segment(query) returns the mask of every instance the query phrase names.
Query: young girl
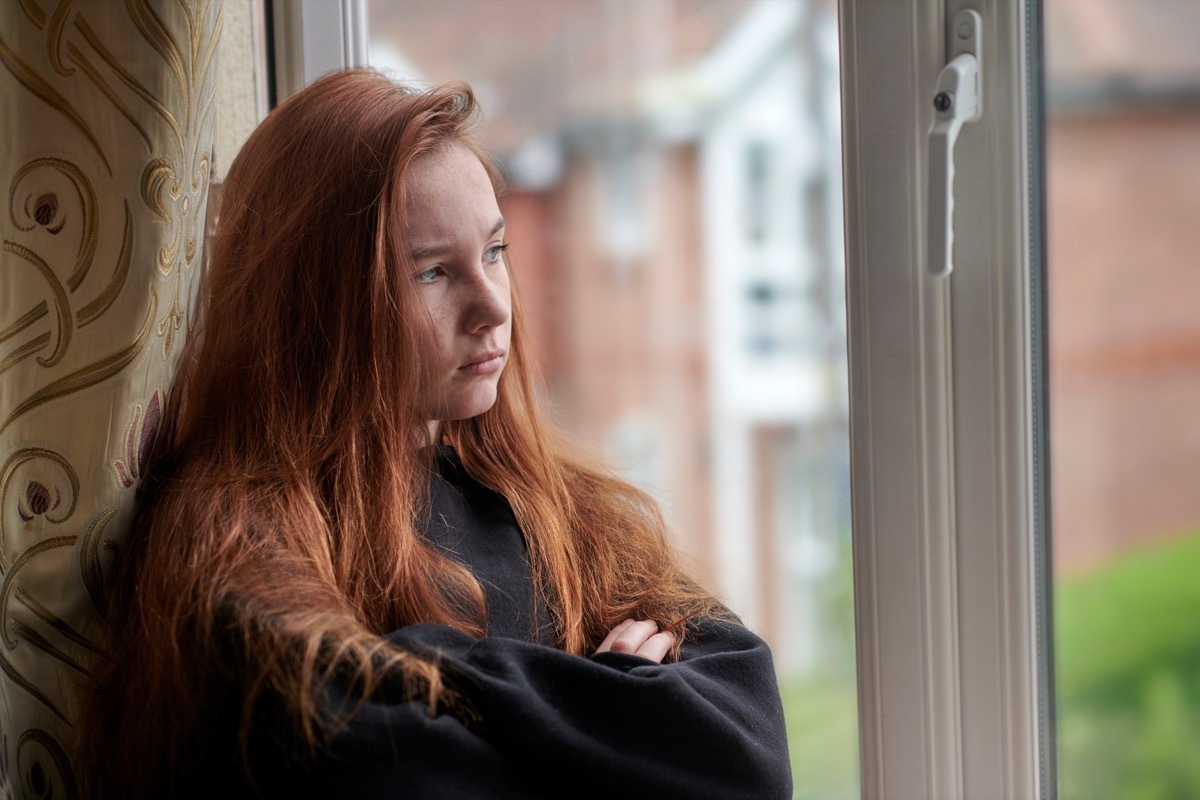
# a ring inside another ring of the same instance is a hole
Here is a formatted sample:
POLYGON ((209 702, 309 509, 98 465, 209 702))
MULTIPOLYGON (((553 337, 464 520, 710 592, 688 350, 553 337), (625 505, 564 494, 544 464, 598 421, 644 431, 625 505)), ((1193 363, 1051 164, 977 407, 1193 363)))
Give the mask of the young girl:
POLYGON ((324 77, 283 104, 255 131, 231 166, 188 343, 131 540, 120 557, 110 647, 86 692, 79 758, 86 797, 788 797, 790 780, 782 712, 767 648, 681 570, 655 505, 645 494, 574 455, 538 410, 519 304, 512 289, 495 169, 469 134, 478 109, 466 87, 413 92, 367 70, 324 77))

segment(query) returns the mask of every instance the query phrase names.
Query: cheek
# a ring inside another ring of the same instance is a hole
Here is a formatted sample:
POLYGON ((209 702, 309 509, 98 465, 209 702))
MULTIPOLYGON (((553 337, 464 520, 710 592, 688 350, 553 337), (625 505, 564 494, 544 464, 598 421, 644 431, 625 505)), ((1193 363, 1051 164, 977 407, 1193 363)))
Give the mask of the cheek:
POLYGON ((431 392, 436 393, 444 375, 447 361, 450 360, 449 343, 444 333, 445 326, 443 322, 444 317, 437 305, 426 298, 423 298, 413 306, 413 320, 408 329, 415 362, 418 366, 418 374, 422 375, 419 390, 425 397, 424 402, 432 402, 431 392))
POLYGON ((440 298, 432 297, 426 297, 421 299, 425 311, 422 315, 424 322, 426 342, 434 348, 435 352, 441 353, 447 348, 453 337, 454 314, 452 308, 440 298))

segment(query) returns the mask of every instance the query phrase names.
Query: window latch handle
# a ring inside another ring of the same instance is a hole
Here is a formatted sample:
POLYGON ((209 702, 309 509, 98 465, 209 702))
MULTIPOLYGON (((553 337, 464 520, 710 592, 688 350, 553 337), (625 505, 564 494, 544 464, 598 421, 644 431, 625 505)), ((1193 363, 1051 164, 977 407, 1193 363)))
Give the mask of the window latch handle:
POLYGON ((978 12, 967 9, 956 14, 949 36, 952 58, 940 72, 933 102, 935 114, 929 133, 928 188, 928 269, 935 276, 950 275, 953 265, 954 161, 955 147, 962 125, 979 119, 982 114, 979 47, 981 18, 978 12))

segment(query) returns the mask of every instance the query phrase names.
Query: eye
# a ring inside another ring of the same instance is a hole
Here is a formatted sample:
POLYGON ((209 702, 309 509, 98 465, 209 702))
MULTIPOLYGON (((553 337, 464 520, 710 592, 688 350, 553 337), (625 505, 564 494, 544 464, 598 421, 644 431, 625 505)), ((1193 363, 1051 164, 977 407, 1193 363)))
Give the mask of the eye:
POLYGON ((484 258, 485 262, 490 264, 499 262, 502 254, 510 246, 506 243, 501 245, 494 245, 490 247, 485 251, 484 258))
POLYGON ((440 266, 433 266, 414 274, 414 279, 419 283, 431 283, 435 281, 445 273, 440 266))

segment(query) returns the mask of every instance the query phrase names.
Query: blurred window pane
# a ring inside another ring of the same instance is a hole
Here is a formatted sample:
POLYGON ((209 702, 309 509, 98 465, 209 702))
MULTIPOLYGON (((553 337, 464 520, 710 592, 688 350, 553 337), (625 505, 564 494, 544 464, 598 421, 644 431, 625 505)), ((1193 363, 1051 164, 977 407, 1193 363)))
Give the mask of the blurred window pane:
POLYGON ((460 0, 446 1, 374 0, 369 4, 370 62, 402 79, 430 83, 464 79, 476 90, 487 116, 481 136, 506 175, 510 191, 502 201, 514 269, 554 409, 567 429, 606 454, 634 481, 660 499, 680 545, 709 585, 774 647, 787 711, 797 798, 857 798, 858 762, 851 583, 844 285, 842 255, 836 11, 833 1, 755 0, 460 0))
POLYGON ((1200 797, 1200 514, 1200 51, 1200 3, 1189 0, 1073 0, 1045 3, 1048 110, 1047 142, 1051 444, 1060 792, 1062 799, 1200 797))

